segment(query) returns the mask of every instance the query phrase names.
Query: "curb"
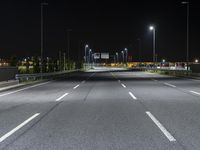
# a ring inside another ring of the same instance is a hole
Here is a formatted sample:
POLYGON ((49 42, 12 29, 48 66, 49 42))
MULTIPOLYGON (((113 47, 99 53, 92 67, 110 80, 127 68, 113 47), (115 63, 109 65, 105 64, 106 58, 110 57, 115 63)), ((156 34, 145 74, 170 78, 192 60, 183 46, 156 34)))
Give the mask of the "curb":
POLYGON ((41 81, 36 81, 25 83, 20 83, 15 85, 9 86, 4 87, 0 88, 0 92, 3 92, 8 90, 15 89, 22 87, 24 87, 36 84, 44 82, 50 81, 52 80, 39 80, 41 81))

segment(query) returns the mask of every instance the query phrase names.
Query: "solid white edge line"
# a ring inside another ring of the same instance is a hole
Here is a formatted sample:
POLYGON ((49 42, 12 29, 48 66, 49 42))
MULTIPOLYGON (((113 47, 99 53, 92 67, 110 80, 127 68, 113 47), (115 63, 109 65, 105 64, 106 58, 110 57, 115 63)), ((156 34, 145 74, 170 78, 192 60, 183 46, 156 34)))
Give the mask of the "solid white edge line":
POLYGON ((0 138, 0 142, 2 142, 17 131, 18 130, 27 124, 32 120, 39 115, 41 114, 39 113, 37 113, 35 114, 29 118, 19 125, 4 135, 0 138))
POLYGON ((64 94, 60 97, 55 100, 58 101, 59 101, 63 98, 69 94, 70 93, 66 93, 64 94))
POLYGON ((38 84, 24 88, 10 92, 2 94, 0 96, 1 97, 12 94, 22 91, 32 88, 46 84, 50 82, 50 81, 47 82, 38 84))
POLYGON ((170 142, 175 142, 176 140, 167 130, 155 117, 150 113, 152 112, 147 111, 146 113, 150 118, 157 126, 163 133, 168 139, 170 142))
POLYGON ((125 85, 121 83, 121 85, 125 88, 127 87, 125 85))
POLYGON ((194 94, 200 95, 200 93, 193 91, 189 91, 194 94))
POLYGON ((77 89, 75 88, 79 87, 79 85, 75 85, 77 86, 73 87, 73 89, 77 89))
POLYGON ((165 85, 175 88, 176 86, 168 83, 164 83, 165 85))
POLYGON ((132 92, 129 92, 129 94, 135 101, 137 99, 133 94, 132 92))

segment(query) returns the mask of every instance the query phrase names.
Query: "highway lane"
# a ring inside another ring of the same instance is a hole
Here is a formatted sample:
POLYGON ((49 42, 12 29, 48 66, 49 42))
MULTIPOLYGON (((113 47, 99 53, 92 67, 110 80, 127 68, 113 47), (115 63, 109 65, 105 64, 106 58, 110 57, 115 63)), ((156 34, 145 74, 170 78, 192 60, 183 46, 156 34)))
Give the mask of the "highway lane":
MULTIPOLYGON (((200 91, 200 85, 198 81, 187 79, 171 77, 163 75, 149 74, 139 73, 135 73, 134 77, 125 78, 122 76, 118 76, 119 80, 121 80, 126 85, 128 89, 133 91, 143 105, 157 117, 174 136, 183 148, 188 150, 192 149, 199 149, 200 146, 199 141, 200 137, 199 130, 200 121, 199 117, 200 113, 200 96, 196 94, 192 94, 190 91, 195 89, 195 91, 200 91)), ((124 73, 129 75, 132 73, 124 73)))
MULTIPOLYGON (((84 81, 88 79, 88 75, 83 74, 77 78, 77 74, 73 74, 73 76, 61 79, 54 81, 47 82, 21 88, 14 89, 0 93, 0 104, 1 102, 0 109, 0 135, 3 135, 14 128, 28 118, 35 114, 39 112, 41 117, 42 116, 44 115, 48 112, 56 106, 57 106, 58 102, 56 102, 56 98, 57 99, 62 95, 73 90, 73 87, 77 86, 78 84, 82 84, 82 81, 84 81)), ((4 141, 6 142, 10 142, 8 137, 8 141, 4 141)))
MULTIPOLYGON (((198 149, 199 145, 199 131, 198 127, 200 123, 198 117, 200 112, 199 110, 200 98, 189 91, 190 87, 187 87, 187 83, 191 82, 190 86, 196 82, 183 79, 179 80, 173 77, 166 76, 141 72, 125 71, 115 72, 102 72, 98 71, 95 75, 93 72, 74 74, 69 78, 65 78, 62 80, 55 81, 8 95, 0 97, 0 101, 2 104, 0 108, 0 140, 7 132, 10 136, 0 143, 0 149, 38 149, 36 150, 45 149, 95 149, 99 150, 103 149, 114 150, 118 149, 143 150, 167 150, 198 149), (186 82, 182 88, 177 84, 182 80, 186 82), (172 88, 171 84, 177 86, 172 88)), ((199 91, 198 84, 193 89, 199 91)))

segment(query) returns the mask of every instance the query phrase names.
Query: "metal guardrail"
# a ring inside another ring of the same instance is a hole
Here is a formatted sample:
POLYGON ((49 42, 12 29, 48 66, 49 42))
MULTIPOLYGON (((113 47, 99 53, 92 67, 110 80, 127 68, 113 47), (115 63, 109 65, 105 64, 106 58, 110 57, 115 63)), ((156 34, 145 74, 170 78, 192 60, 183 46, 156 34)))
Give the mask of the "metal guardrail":
POLYGON ((33 80, 42 79, 46 79, 54 77, 56 77, 64 75, 68 73, 77 72, 75 71, 80 71, 80 69, 76 69, 78 70, 63 71, 59 72, 46 73, 42 73, 28 74, 16 74, 15 76, 16 80, 23 81, 33 80))

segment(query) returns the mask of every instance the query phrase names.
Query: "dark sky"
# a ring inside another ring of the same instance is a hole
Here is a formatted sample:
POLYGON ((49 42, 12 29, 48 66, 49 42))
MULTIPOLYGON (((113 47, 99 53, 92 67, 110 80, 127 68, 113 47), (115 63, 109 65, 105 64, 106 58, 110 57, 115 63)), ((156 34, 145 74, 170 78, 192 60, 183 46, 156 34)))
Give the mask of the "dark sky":
MULTIPOLYGON (((45 36, 45 48, 44 52, 45 56, 58 57, 58 50, 66 51, 67 47, 67 29, 72 29, 71 34, 71 46, 70 57, 74 59, 79 59, 83 57, 84 51, 84 44, 87 43, 96 51, 115 53, 116 51, 120 52, 125 47, 127 47, 134 60, 138 60, 138 38, 142 39, 142 56, 143 60, 152 60, 152 33, 148 30, 148 26, 153 23, 156 27, 156 50, 158 55, 158 59, 164 58, 173 61, 181 61, 185 60, 186 54, 186 5, 182 5, 180 1, 172 0, 156 2, 158 1, 129 0, 113 1, 105 0, 80 1, 56 0, 45 0, 50 4, 44 8, 45 36)), ((21 57, 36 55, 40 55, 40 4, 41 0, 2 0, 0 7, 0 55, 3 57, 10 57, 11 55, 15 55, 21 57)), ((200 40, 199 36, 200 32, 200 7, 198 2, 190 2, 190 56, 191 60, 200 57, 200 40)))

